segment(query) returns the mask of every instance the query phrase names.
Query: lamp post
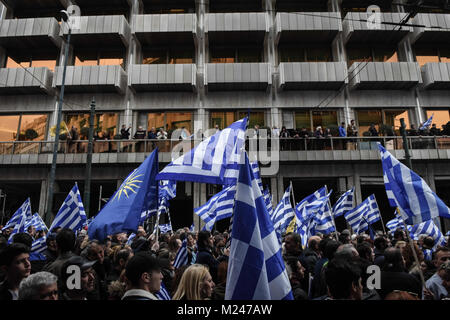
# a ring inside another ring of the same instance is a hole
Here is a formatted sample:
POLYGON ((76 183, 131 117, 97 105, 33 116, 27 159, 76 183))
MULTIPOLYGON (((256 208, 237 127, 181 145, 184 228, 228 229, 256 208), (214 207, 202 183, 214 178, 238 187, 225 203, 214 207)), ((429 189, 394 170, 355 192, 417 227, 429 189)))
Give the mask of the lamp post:
POLYGON ((88 147, 88 151, 86 163, 86 176, 84 190, 85 188, 83 202, 85 210, 86 216, 90 218, 90 197, 91 175, 93 144, 94 125, 95 109, 95 100, 93 97, 91 104, 90 115, 89 128, 88 147))
POLYGON ((69 15, 67 11, 61 9, 61 16, 62 20, 66 23, 69 29, 68 33, 67 42, 65 47, 64 60, 63 73, 61 89, 58 102, 57 113, 56 131, 53 152, 52 162, 48 187, 47 208, 44 218, 46 224, 51 226, 50 222, 52 217, 53 203, 54 184, 55 180, 56 168, 57 157, 59 142, 59 138, 60 126, 62 115, 62 110, 64 94, 66 73, 68 58, 71 35, 71 31, 70 23, 68 23, 69 15))

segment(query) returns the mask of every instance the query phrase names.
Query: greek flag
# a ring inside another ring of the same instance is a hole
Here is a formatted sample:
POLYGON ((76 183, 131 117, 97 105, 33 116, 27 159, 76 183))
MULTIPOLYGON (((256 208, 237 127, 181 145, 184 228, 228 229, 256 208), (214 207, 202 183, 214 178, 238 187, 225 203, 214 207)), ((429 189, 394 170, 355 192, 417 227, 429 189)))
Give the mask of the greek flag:
POLYGON ((3 230, 10 228, 14 228, 16 224, 20 222, 22 219, 23 212, 26 216, 26 220, 33 217, 32 216, 31 205, 30 198, 27 198, 20 208, 15 212, 11 218, 2 229, 3 230))
POLYGON ((169 164, 157 175, 156 180, 162 180, 192 181, 194 182, 215 184, 230 185, 236 182, 240 157, 240 152, 245 140, 245 131, 248 119, 247 117, 232 124, 227 128, 217 133, 203 141, 197 146, 184 155, 173 161, 169 164))
POLYGON ((391 207, 398 207, 401 215, 405 222, 410 225, 419 224, 437 217, 450 218, 450 210, 445 204, 430 188, 420 176, 401 163, 379 144, 378 144, 381 155, 383 174, 386 192, 391 207))
POLYGON ((133 241, 133 240, 136 236, 136 235, 135 233, 131 233, 129 237, 128 236, 127 245, 131 245, 133 241))
POLYGON ((206 223, 203 230, 211 231, 215 223, 220 220, 231 217, 233 212, 233 207, 236 191, 236 185, 232 185, 223 189, 223 190, 215 195, 204 205, 194 209, 194 213, 196 214, 206 223))
POLYGON ((183 266, 188 264, 188 258, 187 241, 185 238, 182 243, 182 245, 179 249, 176 255, 173 265, 174 268, 177 269, 183 266))
POLYGON ((432 220, 431 220, 412 226, 410 233, 413 240, 418 240, 420 235, 424 235, 429 236, 433 238, 435 244, 432 250, 436 250, 438 246, 445 246, 446 241, 444 236, 439 229, 432 220))
POLYGON ((325 186, 320 189, 316 191, 312 194, 308 196, 298 203, 295 208, 295 214, 297 218, 297 226, 299 226, 308 220, 309 216, 309 214, 304 208, 309 205, 318 204, 322 203, 321 202, 321 201, 316 202, 316 201, 326 196, 327 192, 327 190, 326 186, 325 186))
POLYGON ((263 195, 267 210, 270 216, 272 216, 273 215, 273 211, 272 196, 267 188, 263 191, 263 195))
POLYGON ((432 113, 432 116, 424 123, 423 124, 419 129, 420 130, 425 130, 429 127, 431 126, 434 113, 433 115, 432 113))
POLYGON ((398 229, 404 229, 404 224, 402 219, 400 218, 402 217, 397 217, 391 220, 386 223, 387 228, 393 233, 394 232, 398 229))
POLYGON ((41 237, 33 242, 32 245, 31 249, 30 251, 34 253, 42 253, 47 249, 46 238, 47 237, 41 237))
POLYGON ((26 211, 22 211, 21 214, 21 216, 17 222, 15 223, 13 231, 12 231, 8 240, 8 244, 11 244, 13 240, 13 236, 18 233, 23 233, 26 231, 25 226, 27 219, 27 213, 26 211))
POLYGON ((193 222, 190 228, 189 227, 190 232, 194 232, 195 230, 195 225, 193 222))
POLYGON ((229 258, 228 275, 226 285, 225 300, 270 300, 293 299, 292 290, 281 253, 281 248, 267 210, 259 185, 253 175, 246 152, 241 156, 245 157, 245 163, 240 165, 239 176, 236 191, 236 199, 233 217, 232 239, 229 258))
POLYGON ((159 291, 155 294, 158 299, 166 301, 171 300, 171 297, 166 288, 163 282, 161 282, 161 284, 160 291, 159 291))
POLYGON ((326 196, 319 199, 316 201, 319 203, 316 207, 308 208, 310 206, 306 206, 307 210, 309 210, 314 213, 313 217, 314 225, 314 235, 318 232, 325 235, 336 231, 332 215, 332 212, 329 203, 329 198, 333 190, 330 191, 326 196))
POLYGON ((160 199, 165 198, 166 200, 170 200, 176 197, 176 181, 162 180, 158 183, 160 183, 158 193, 159 191, 159 197, 160 199))
POLYGON ((50 233, 55 227, 68 228, 74 231, 81 229, 87 220, 83 204, 81 200, 81 196, 77 184, 76 184, 69 193, 61 207, 56 215, 54 220, 50 228, 49 227, 50 233))
POLYGON ((48 229, 47 227, 38 213, 35 213, 32 217, 32 218, 27 220, 25 226, 25 230, 28 230, 29 227, 32 226, 34 227, 36 231, 48 231, 48 229))
POLYGON ((354 188, 354 187, 350 190, 349 190, 342 195, 341 196, 335 204, 332 209, 334 217, 338 217, 342 215, 353 208, 354 188))
POLYGON ((382 218, 374 195, 373 194, 363 201, 363 202, 353 209, 349 211, 344 214, 345 218, 350 225, 354 232, 361 233, 368 230, 369 226, 382 218))
MULTIPOLYGON (((274 229, 280 234, 284 233, 290 222, 295 215, 294 211, 292 207, 290 199, 291 191, 291 185, 286 190, 281 200, 275 209, 272 215, 270 216, 273 223, 274 229)), ((266 204, 264 200, 265 206, 266 204)))
POLYGON ((158 226, 160 231, 162 234, 166 233, 170 233, 172 231, 172 227, 171 224, 167 223, 169 224, 163 224, 158 226))
POLYGON ((260 185, 261 191, 262 193, 263 191, 263 185, 260 173, 259 164, 258 166, 258 161, 255 161, 251 163, 251 166, 256 180, 257 180, 259 187, 260 185))

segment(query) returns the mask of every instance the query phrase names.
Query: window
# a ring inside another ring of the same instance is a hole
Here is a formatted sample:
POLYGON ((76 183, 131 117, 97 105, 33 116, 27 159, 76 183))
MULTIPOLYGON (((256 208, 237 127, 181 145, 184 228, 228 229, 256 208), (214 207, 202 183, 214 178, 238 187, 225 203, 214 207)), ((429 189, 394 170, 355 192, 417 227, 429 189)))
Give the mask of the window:
POLYGON ((298 129, 307 128, 305 129, 311 130, 311 115, 309 110, 307 111, 296 111, 295 114, 295 128, 298 129))
POLYGON ((87 52, 80 52, 76 53, 75 57, 74 66, 99 66, 120 65, 124 69, 125 53, 123 52, 94 52, 91 51, 87 52))
MULTIPOLYGON (((106 137, 112 138, 118 133, 117 129, 118 123, 118 113, 99 113, 95 114, 94 123, 94 134, 99 132, 103 132, 106 137)), ((88 135, 89 123, 89 119, 90 115, 87 113, 82 113, 78 114, 67 114, 65 118, 66 118, 67 129, 69 129, 73 126, 77 128, 79 133, 82 140, 87 139, 88 135)))
POLYGON ((221 130, 227 127, 233 123, 233 122, 237 121, 235 112, 211 112, 210 120, 210 128, 214 128, 217 124, 221 130))
POLYGON ((326 45, 320 46, 311 44, 311 45, 304 47, 305 46, 300 47, 282 46, 279 50, 280 62, 329 62, 333 61, 331 46, 326 45))
POLYGON ((6 68, 22 68, 35 67, 33 68, 42 67, 46 67, 52 71, 54 71, 54 70, 56 66, 56 60, 34 60, 30 59, 29 61, 25 61, 18 63, 11 58, 9 56, 6 63, 6 68))
POLYGON ((321 126, 323 128, 337 127, 337 112, 335 111, 312 111, 313 127, 313 131, 317 126, 321 126))
MULTIPOLYGON (((265 126, 266 125, 265 118, 265 112, 263 111, 256 111, 254 112, 250 112, 250 115, 248 127, 253 129, 255 125, 259 125, 260 128, 265 126)), ((238 119, 242 119, 248 115, 248 112, 244 111, 239 111, 238 114, 238 119)))
POLYGON ((145 50, 144 53, 143 64, 190 64, 194 63, 194 49, 189 47, 185 48, 168 49, 159 49, 145 50))
POLYGON ((421 66, 425 65, 426 63, 437 62, 441 62, 443 63, 450 62, 450 48, 435 48, 426 46, 424 47, 416 47, 415 50, 416 60, 419 64, 421 66))
POLYGON ((433 110, 427 109, 429 110, 426 110, 427 119, 429 119, 433 114, 433 119, 432 123, 435 124, 438 129, 442 129, 442 125, 443 125, 447 124, 450 120, 450 110, 433 110))
POLYGON ((356 62, 367 62, 365 61, 374 62, 399 62, 397 51, 397 49, 393 47, 383 47, 353 46, 347 46, 347 56, 348 66, 350 66, 356 62))
POLYGON ((172 131, 177 129, 181 129, 182 127, 186 128, 189 132, 193 133, 192 112, 165 112, 167 113, 161 112, 163 113, 148 113, 147 128, 149 129, 153 127, 157 128, 164 128, 168 133, 170 137, 172 131))
POLYGON ((363 136, 363 133, 369 130, 371 124, 375 124, 375 127, 380 134, 381 125, 385 124, 392 127, 396 135, 400 135, 400 119, 404 117, 406 128, 409 129, 410 125, 408 111, 407 109, 394 110, 390 109, 386 109, 384 110, 357 110, 357 116, 359 129, 358 131, 360 136, 363 136))
POLYGON ((261 47, 242 47, 238 48, 222 47, 218 47, 210 49, 210 59, 211 63, 249 63, 262 62, 263 60, 261 47))
POLYGON ((39 114, 35 115, 10 115, 0 116, 0 141, 41 141, 45 140, 46 136, 48 120, 48 116, 44 114, 39 114))
POLYGON ((4 116, 0 116, 0 140, 3 141, 13 141, 17 140, 17 133, 19 124, 20 116, 18 115, 8 115, 4 116))

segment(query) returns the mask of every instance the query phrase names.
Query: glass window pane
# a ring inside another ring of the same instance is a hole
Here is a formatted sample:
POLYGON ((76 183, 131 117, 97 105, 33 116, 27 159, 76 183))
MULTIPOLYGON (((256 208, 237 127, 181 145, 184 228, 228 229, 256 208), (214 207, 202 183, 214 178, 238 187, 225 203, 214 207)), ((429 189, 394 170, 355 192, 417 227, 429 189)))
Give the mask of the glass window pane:
POLYGON ((235 112, 211 112, 210 123, 211 128, 215 128, 215 125, 218 125, 221 130, 227 127, 237 120, 235 120, 235 112))
POLYGON ((428 120, 433 114, 433 117, 432 124, 436 124, 437 128, 442 130, 442 125, 443 125, 447 124, 450 120, 450 110, 428 110, 426 111, 427 117, 428 120))
POLYGON ((181 129, 183 127, 189 131, 191 133, 193 132, 192 117, 192 113, 188 112, 169 112, 171 113, 166 113, 166 120, 169 127, 169 131, 177 129, 181 129))
POLYGON ((262 48, 240 48, 236 51, 238 51, 237 56, 237 62, 243 63, 250 62, 248 63, 262 62, 262 48))
POLYGON ((117 126, 118 114, 114 113, 105 113, 103 114, 96 114, 95 121, 95 126, 96 132, 103 132, 103 135, 107 137, 112 139, 117 132, 117 126))
POLYGON ((358 112, 357 110, 358 122, 359 129, 358 131, 360 136, 363 136, 363 133, 367 131, 370 127, 371 123, 376 125, 382 123, 382 117, 381 110, 359 110, 358 112))
POLYGON ((312 112, 313 120, 313 129, 317 128, 317 126, 321 126, 323 130, 326 128, 336 127, 338 126, 337 121, 337 112, 335 111, 314 111, 312 112))
POLYGON ((440 51, 440 62, 445 63, 446 63, 450 62, 450 48, 441 48, 440 51))
POLYGON ((165 50, 159 49, 161 50, 145 50, 143 55, 143 59, 142 63, 145 64, 166 64, 167 62, 167 53, 165 50))
POLYGON ((75 66, 96 66, 98 63, 97 59, 93 60, 82 60, 77 57, 75 59, 75 66))
POLYGON ((280 62, 306 62, 305 48, 301 47, 280 47, 279 52, 280 62))
POLYGON ((300 129, 305 128, 311 131, 311 122, 310 111, 308 110, 306 111, 296 111, 295 114, 295 129, 300 129))
POLYGON ((194 63, 194 49, 192 48, 185 48, 181 50, 180 49, 174 50, 170 50, 169 53, 169 64, 190 64, 194 63))
POLYGON ((396 134, 396 135, 400 135, 400 126, 401 128, 400 119, 404 117, 406 128, 409 129, 410 127, 409 119, 407 110, 385 110, 385 124, 392 126, 396 134))
POLYGON ((34 68, 41 67, 46 67, 53 72, 56 66, 56 60, 33 60, 31 64, 31 67, 36 67, 34 68))
POLYGON ((236 61, 235 57, 236 53, 234 48, 213 48, 215 49, 210 49, 210 57, 211 63, 232 63, 236 62, 236 61))
POLYGON ((436 49, 428 47, 423 47, 419 48, 415 48, 416 60, 419 64, 421 66, 425 65, 426 63, 435 62, 439 62, 438 52, 436 49))
POLYGON ((369 61, 373 61, 372 56, 371 48, 366 46, 367 47, 350 46, 348 47, 347 48, 347 56, 348 66, 351 66, 353 63, 358 62, 363 62, 368 60, 369 61))
POLYGON ((384 48, 376 47, 378 48, 374 48, 374 61, 377 62, 398 62, 398 56, 395 48, 384 48))
POLYGON ((18 68, 25 67, 23 68, 30 67, 30 62, 24 62, 18 63, 12 59, 8 57, 6 65, 6 68, 18 68))
POLYGON ((15 141, 17 138, 17 133, 19 122, 19 115, 12 115, 8 116, 0 116, 0 141, 15 141))
POLYGON ((167 131, 167 128, 165 127, 164 118, 164 113, 149 113, 148 116, 148 124, 147 128, 150 128, 154 127, 158 130, 160 128, 162 128, 167 131))
POLYGON ((307 62, 329 62, 333 61, 332 55, 331 48, 330 46, 322 46, 318 47, 316 46, 306 47, 307 62))
POLYGON ((30 141, 42 141, 45 139, 46 135, 47 122, 48 116, 46 115, 23 115, 21 120, 21 124, 20 131, 21 140, 30 141))
MULTIPOLYGON (((250 112, 250 116, 248 128, 254 128, 255 125, 259 125, 260 128, 265 126, 265 116, 264 111, 260 111, 262 112, 250 112)), ((241 111, 240 110, 238 119, 242 119, 247 116, 248 113, 246 112, 241 111)))
POLYGON ((104 58, 106 59, 101 58, 99 61, 99 65, 118 65, 122 66, 123 64, 123 59, 121 58, 104 58))

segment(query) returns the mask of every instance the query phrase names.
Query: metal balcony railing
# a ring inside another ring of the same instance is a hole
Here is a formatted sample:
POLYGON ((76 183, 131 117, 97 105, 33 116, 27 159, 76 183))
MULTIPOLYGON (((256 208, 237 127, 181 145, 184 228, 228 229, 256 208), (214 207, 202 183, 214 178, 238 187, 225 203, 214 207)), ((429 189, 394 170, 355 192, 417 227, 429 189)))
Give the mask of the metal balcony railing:
MULTIPOLYGON (((267 146, 267 151, 345 151, 378 150, 377 141, 389 150, 403 150, 403 138, 398 136, 388 137, 382 137, 332 137, 316 138, 312 137, 304 138, 280 138, 278 143, 269 138, 249 139, 246 142, 246 148, 257 146, 258 150, 263 150, 267 146)), ((146 139, 138 140, 134 139, 132 140, 98 140, 93 142, 93 153, 133 153, 152 152, 157 146, 160 152, 172 152, 176 147, 179 152, 186 152, 191 149, 201 141, 192 139, 181 140, 175 139, 159 140, 152 140, 146 139)), ((53 150, 54 141, 10 141, 8 142, 0 142, 0 155, 27 154, 51 154, 53 150)), ((409 148, 413 150, 428 149, 450 149, 450 136, 420 136, 416 137, 407 137, 407 141, 409 148)), ((88 140, 79 140, 75 141, 59 141, 58 153, 63 154, 87 154, 88 140)))

